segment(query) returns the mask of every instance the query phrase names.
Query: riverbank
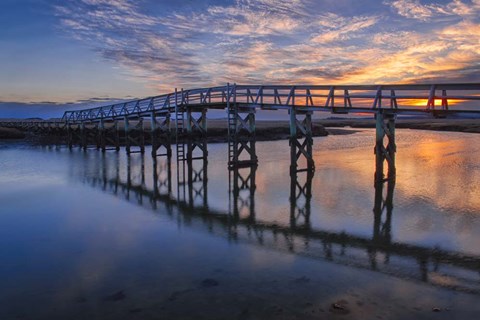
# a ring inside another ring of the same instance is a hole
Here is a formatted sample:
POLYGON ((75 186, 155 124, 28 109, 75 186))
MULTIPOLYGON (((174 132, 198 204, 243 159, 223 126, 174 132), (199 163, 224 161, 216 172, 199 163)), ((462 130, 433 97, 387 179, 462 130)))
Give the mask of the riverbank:
MULTIPOLYGON (((472 133, 480 133, 480 119, 410 119, 400 118, 396 120, 396 128, 401 129, 408 129, 441 131, 448 131, 472 133)), ((314 137, 332 135, 336 135, 351 134, 357 132, 355 129, 368 128, 375 128, 375 119, 346 119, 316 119, 312 120, 312 131, 314 137)), ((290 126, 288 120, 277 121, 257 120, 255 124, 256 128, 256 139, 260 141, 289 139, 290 134, 290 126)), ((223 142, 227 141, 228 134, 227 129, 227 123, 225 119, 209 119, 208 124, 208 142, 223 142)), ((39 134, 29 134, 18 129, 12 128, 4 128, 0 127, 0 140, 20 139, 35 140, 39 134)), ((148 121, 145 124, 145 133, 146 137, 150 135, 148 121)), ((122 135, 123 133, 123 126, 118 126, 122 135)), ((44 140, 45 136, 44 134, 41 139, 44 140)))
MULTIPOLYGON (((290 127, 288 121, 256 121, 255 126, 255 139, 258 141, 268 141, 288 139, 290 136, 290 127)), ((58 142, 59 138, 63 139, 67 137, 67 133, 65 129, 57 129, 54 134, 38 132, 34 133, 11 128, 1 128, 0 135, 0 139, 22 139, 36 141, 43 143, 50 143, 54 140, 58 142)), ((207 142, 228 142, 228 132, 226 120, 221 120, 211 119, 208 121, 207 136, 207 142)), ((312 123, 312 134, 314 137, 327 136, 329 133, 322 124, 312 123)), ((144 121, 144 135, 147 142, 151 137, 150 124, 148 121, 144 121)), ((120 137, 124 137, 125 133, 123 124, 119 122, 118 127, 120 137)), ((350 130, 335 130, 336 134, 345 133, 354 133, 350 130)), ((136 125, 137 121, 130 121, 132 128, 136 125)), ((106 123, 106 129, 111 128, 112 124, 106 123)), ((113 132, 107 129, 106 134, 113 134, 113 132)), ((174 132, 174 122, 171 125, 173 135, 174 132)), ((87 125, 86 129, 92 129, 95 127, 87 125)))
POLYGON ((23 139, 26 137, 25 133, 18 129, 12 128, 8 128, 0 127, 0 139, 10 140, 13 139, 23 139))

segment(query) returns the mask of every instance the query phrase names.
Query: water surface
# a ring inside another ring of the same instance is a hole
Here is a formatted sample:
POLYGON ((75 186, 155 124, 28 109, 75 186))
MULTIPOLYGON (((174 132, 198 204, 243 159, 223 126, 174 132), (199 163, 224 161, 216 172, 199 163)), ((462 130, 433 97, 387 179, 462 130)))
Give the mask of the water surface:
POLYGON ((316 172, 310 180, 306 173, 299 173, 291 184, 289 141, 257 142, 258 169, 240 169, 237 175, 227 170, 226 144, 210 144, 207 164, 197 160, 178 177, 175 156, 170 164, 170 180, 167 159, 137 154, 128 157, 125 153, 73 150, 6 143, 0 145, 0 255, 0 319, 167 319, 178 318, 233 319, 285 318, 312 319, 338 317, 357 319, 454 318, 474 318, 480 310, 477 302, 480 292, 480 186, 480 142, 476 134, 397 130, 397 180, 380 185, 374 183, 373 130, 364 130, 355 134, 314 138, 316 172))

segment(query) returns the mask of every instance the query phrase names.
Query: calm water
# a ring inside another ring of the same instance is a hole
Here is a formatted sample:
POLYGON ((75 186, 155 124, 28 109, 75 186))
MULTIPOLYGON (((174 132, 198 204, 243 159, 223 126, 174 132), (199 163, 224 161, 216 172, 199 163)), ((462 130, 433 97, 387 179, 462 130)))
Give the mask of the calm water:
POLYGON ((289 173, 290 155, 287 141, 257 142, 257 154, 260 161, 257 170, 241 169, 237 177, 227 170, 225 144, 209 144, 208 166, 196 161, 185 175, 186 184, 178 184, 176 161, 172 160, 170 181, 166 159, 160 157, 155 164, 149 155, 119 153, 60 149, 5 143, 0 145, 0 319, 264 319, 328 319, 332 318, 359 319, 472 319, 478 317, 480 288, 480 141, 475 134, 450 133, 397 130, 397 180, 381 186, 374 184, 373 130, 366 130, 350 135, 316 138, 314 142, 316 170, 312 180, 301 172, 292 183, 289 173), (242 188, 234 192, 234 184, 242 188))

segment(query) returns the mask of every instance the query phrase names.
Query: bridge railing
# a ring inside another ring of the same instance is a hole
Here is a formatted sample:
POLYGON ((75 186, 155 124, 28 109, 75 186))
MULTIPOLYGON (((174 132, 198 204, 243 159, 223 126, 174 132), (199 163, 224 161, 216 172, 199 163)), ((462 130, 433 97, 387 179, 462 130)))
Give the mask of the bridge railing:
POLYGON ((460 112, 480 112, 480 84, 476 83, 469 84, 433 84, 411 85, 300 85, 296 86, 282 85, 230 85, 215 87, 186 90, 175 90, 175 92, 148 98, 123 102, 89 109, 65 112, 62 120, 69 122, 95 121, 102 119, 133 116, 144 116, 151 111, 170 111, 179 105, 188 106, 235 103, 253 106, 277 108, 303 108, 315 111, 375 112, 379 109, 393 109, 397 111, 409 111, 432 112, 438 110, 460 112))
POLYGON ((81 110, 72 111, 68 111, 63 114, 62 120, 68 122, 79 122, 121 117, 135 115, 144 115, 149 112, 154 111, 170 111, 178 105, 193 105, 200 104, 223 103, 227 101, 226 87, 212 87, 212 88, 185 90, 177 90, 172 93, 136 100, 122 102, 110 105, 81 110))
POLYGON ((316 109, 362 109, 366 111, 374 111, 381 108, 400 109, 409 109, 415 111, 431 112, 436 109, 458 111, 479 111, 480 89, 480 84, 441 84, 437 85, 381 85, 377 86, 369 85, 347 86, 343 85, 331 86, 235 86, 233 97, 237 103, 244 103, 258 105, 266 105, 278 108, 302 107, 316 109), (463 110, 457 107, 464 107, 463 110))

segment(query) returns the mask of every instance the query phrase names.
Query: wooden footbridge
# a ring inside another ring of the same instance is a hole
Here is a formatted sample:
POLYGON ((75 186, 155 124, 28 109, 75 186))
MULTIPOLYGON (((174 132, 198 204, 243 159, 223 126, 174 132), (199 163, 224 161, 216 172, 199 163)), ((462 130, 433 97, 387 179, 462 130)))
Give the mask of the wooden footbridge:
MULTIPOLYGON (((184 161, 188 158, 206 158, 207 114, 208 109, 222 109, 227 111, 229 152, 228 163, 230 168, 256 164, 255 147, 255 110, 288 110, 290 121, 290 144, 295 145, 292 149, 292 171, 305 170, 314 171, 312 128, 311 116, 313 112, 329 112, 335 114, 374 114, 376 119, 376 134, 375 151, 377 155, 377 168, 386 161, 389 177, 394 175, 395 150, 395 118, 397 114, 425 113, 438 117, 461 113, 480 113, 480 83, 464 84, 363 85, 256 85, 233 85, 187 90, 176 90, 168 94, 88 109, 65 112, 60 121, 16 121, 4 122, 0 125, 20 127, 43 132, 67 134, 67 142, 70 147, 78 145, 85 149, 91 146, 105 151, 111 149, 117 150, 124 144, 127 153, 144 152, 146 144, 152 144, 152 156, 171 154, 171 145, 175 143, 177 161, 184 161), (297 168, 298 158, 306 159, 306 168, 297 168), (193 140, 187 146, 186 139, 193 140)), ((377 173, 380 180, 383 176, 383 171, 377 173)))

